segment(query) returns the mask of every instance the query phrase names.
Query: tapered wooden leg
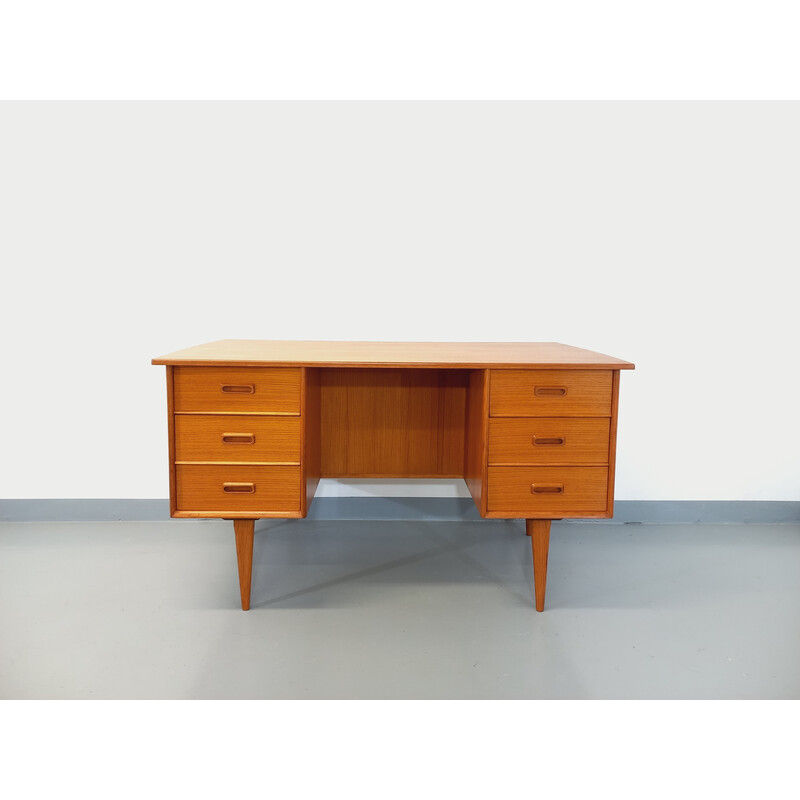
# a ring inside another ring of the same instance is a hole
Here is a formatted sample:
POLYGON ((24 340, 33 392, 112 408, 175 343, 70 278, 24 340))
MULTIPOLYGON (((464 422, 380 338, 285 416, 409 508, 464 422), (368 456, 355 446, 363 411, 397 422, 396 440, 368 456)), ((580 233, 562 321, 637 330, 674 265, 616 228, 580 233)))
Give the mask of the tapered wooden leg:
POLYGON ((531 537, 534 575, 535 598, 536 610, 540 612, 544 610, 544 606, 546 589, 547 569, 551 520, 535 520, 527 519, 526 524, 526 533, 531 537))
POLYGON ((254 532, 255 519, 234 519, 234 527, 239 575, 241 602, 241 610, 249 610, 250 602, 252 567, 254 532))

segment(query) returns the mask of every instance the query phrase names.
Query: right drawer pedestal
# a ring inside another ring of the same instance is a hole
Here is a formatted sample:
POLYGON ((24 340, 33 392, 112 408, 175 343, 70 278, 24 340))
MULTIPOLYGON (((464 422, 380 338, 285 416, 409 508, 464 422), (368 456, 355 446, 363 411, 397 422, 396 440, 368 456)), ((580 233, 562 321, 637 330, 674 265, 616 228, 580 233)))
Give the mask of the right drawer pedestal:
POLYGON ((610 517, 609 489, 616 382, 611 370, 491 370, 488 430, 487 516, 517 518, 610 517))

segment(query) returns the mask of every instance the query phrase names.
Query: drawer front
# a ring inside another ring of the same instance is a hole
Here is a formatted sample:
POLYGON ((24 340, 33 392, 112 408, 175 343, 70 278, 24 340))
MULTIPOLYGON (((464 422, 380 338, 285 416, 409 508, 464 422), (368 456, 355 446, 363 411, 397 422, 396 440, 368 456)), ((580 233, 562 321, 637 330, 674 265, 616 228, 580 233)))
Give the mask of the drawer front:
POLYGON ((490 380, 490 415, 515 417, 538 416, 610 416, 612 399, 612 372, 608 370, 492 370, 490 380))
POLYGON ((176 461, 245 462, 274 462, 299 464, 301 457, 301 418, 296 416, 198 415, 179 415, 175 416, 176 461))
POLYGON ((174 367, 174 410, 178 412, 184 411, 205 412, 266 412, 296 415, 300 413, 300 395, 301 373, 300 368, 200 367, 174 367))
POLYGON ((300 466, 227 466, 190 464, 192 465, 176 465, 177 511, 251 511, 298 512, 300 508, 301 470, 300 466))
POLYGON ((524 512, 570 512, 605 511, 607 504, 608 469, 604 467, 488 467, 488 510, 502 512, 520 512, 520 516, 524 516, 524 512))
POLYGON ((608 464, 610 420, 601 418, 590 419, 544 418, 493 418, 489 420, 489 448, 488 455, 490 464, 522 465, 549 464, 595 464, 604 465, 608 464))

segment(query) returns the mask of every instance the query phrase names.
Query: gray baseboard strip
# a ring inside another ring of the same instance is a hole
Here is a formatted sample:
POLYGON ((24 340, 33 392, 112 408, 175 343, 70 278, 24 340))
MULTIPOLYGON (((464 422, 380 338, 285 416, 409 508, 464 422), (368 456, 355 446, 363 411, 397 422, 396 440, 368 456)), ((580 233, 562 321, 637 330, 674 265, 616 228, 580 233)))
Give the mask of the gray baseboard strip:
POLYGON ((161 521, 169 519, 169 501, 165 499, 9 499, 0 501, 0 522, 71 522, 94 521, 161 521))
MULTIPOLYGON (((578 520, 583 524, 698 523, 713 523, 800 524, 800 502, 790 501, 616 501, 614 519, 578 520)), ((478 513, 471 498, 391 497, 319 497, 312 502, 308 520, 359 520, 480 521, 478 513)), ((164 499, 0 499, 0 522, 149 521, 169 520, 169 501, 164 499)), ((195 522, 195 520, 175 520, 181 522, 195 522)))

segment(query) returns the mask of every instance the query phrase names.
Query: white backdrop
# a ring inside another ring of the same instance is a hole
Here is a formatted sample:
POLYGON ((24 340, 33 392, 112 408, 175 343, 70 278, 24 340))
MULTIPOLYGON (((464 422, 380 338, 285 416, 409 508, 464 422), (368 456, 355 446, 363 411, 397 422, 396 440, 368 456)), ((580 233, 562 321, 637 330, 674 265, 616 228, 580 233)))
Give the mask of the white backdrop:
MULTIPOLYGON (((800 500, 796 275, 800 266, 800 103, 431 102, 425 103, 72 103, 0 103, 0 240, 2 356, 0 498, 138 498, 167 496, 165 369, 149 365, 150 357, 218 338, 560 341, 635 361, 637 370, 622 375, 617 483, 618 500, 800 500)), ((462 484, 389 486, 325 483, 324 493, 466 494, 462 484)))

